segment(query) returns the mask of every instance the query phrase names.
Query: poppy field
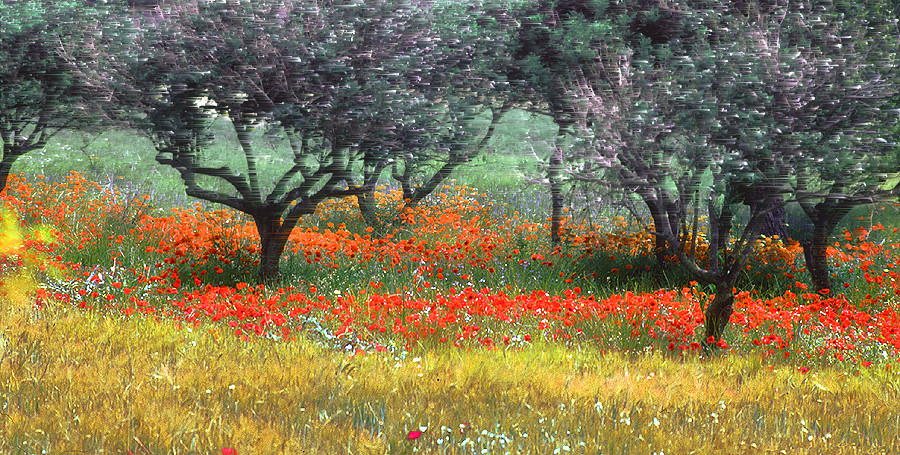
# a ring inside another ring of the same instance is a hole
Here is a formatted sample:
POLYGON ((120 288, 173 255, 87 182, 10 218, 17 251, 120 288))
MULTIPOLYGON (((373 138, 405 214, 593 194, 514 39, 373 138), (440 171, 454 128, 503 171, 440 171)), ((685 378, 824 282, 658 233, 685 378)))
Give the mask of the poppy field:
MULTIPOLYGON (((613 215, 592 224, 567 220, 563 244, 550 244, 547 221, 477 189, 453 184, 435 193, 429 203, 393 216, 383 237, 364 224, 353 198, 329 201, 291 233, 278 284, 256 285, 259 241, 253 222, 213 206, 156 207, 153 199, 128 186, 102 185, 74 172, 59 179, 14 176, 3 194, 3 277, 6 296, 0 407, 9 419, 0 430, 2 453, 57 453, 89 447, 89 453, 293 453, 316 444, 355 453, 548 453, 677 453, 734 450, 749 453, 799 446, 840 454, 841 447, 897 447, 900 421, 885 397, 897 393, 900 346, 899 236, 889 222, 898 208, 889 204, 868 208, 828 248, 835 289, 809 292, 801 245, 790 239, 765 238, 758 242, 736 298, 730 326, 712 359, 700 349, 704 307, 712 299, 709 288, 690 279, 675 263, 657 264, 651 234, 630 217, 613 215), (48 402, 80 402, 89 412, 59 409, 48 415, 34 396, 48 402), (477 403, 485 412, 472 414, 468 407, 477 403), (833 412, 846 407, 866 414, 833 412)), ((385 214, 403 206, 398 192, 382 187, 375 195, 385 214)))
MULTIPOLYGON (((281 287, 254 285, 259 245, 253 223, 224 210, 177 208, 154 215, 147 200, 104 189, 74 173, 58 184, 13 180, 5 198, 27 224, 44 225, 52 238, 27 242, 25 247, 48 256, 43 268, 52 268, 61 276, 49 280, 36 298, 123 317, 148 316, 251 341, 260 338, 283 340, 314 334, 359 353, 408 350, 419 344, 495 348, 526 343, 534 339, 595 344, 605 349, 656 349, 678 353, 698 350, 697 331, 709 295, 701 284, 690 280, 670 288, 651 289, 652 275, 660 273, 652 255, 652 235, 617 217, 603 224, 617 227, 613 232, 588 231, 584 225, 568 226, 566 245, 552 247, 546 239, 547 226, 541 221, 526 220, 515 211, 506 219, 495 219, 487 195, 466 187, 446 188, 431 205, 403 214, 397 228, 383 238, 375 238, 361 220, 352 200, 332 201, 290 237, 281 287)), ((829 250, 838 290, 807 293, 802 250, 798 242, 763 239, 747 272, 748 290, 740 291, 725 348, 784 358, 795 355, 817 363, 845 362, 888 367, 900 358, 900 320, 894 310, 900 297, 896 232, 879 223, 845 232, 829 250)), ((397 194, 378 193, 383 205, 401 205, 397 194)))

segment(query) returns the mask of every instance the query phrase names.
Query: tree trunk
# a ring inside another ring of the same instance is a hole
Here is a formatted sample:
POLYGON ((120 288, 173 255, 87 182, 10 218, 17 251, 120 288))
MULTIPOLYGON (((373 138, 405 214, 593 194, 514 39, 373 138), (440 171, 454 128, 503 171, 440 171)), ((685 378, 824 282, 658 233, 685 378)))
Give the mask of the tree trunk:
POLYGON ((814 287, 817 292, 826 289, 831 289, 832 284, 830 280, 830 276, 827 259, 827 247, 833 231, 844 217, 857 204, 845 199, 836 201, 832 199, 817 204, 812 219, 814 226, 812 238, 802 243, 806 264, 814 287))
MULTIPOLYGON (((656 200, 645 200, 645 203, 648 208, 654 224, 654 230, 658 233, 666 232, 663 223, 667 223, 667 220, 665 219, 663 210, 658 205, 656 200)), ((667 256, 669 252, 665 238, 661 235, 656 235, 655 240, 654 252, 657 260, 657 265, 661 268, 665 268, 667 265, 667 256)))
MULTIPOLYGON (((730 322, 730 318, 733 313, 734 291, 742 270, 746 264, 748 258, 752 251, 752 247, 759 236, 759 232, 765 220, 764 214, 761 218, 751 212, 751 219, 745 227, 744 232, 732 251, 726 255, 720 271, 714 272, 713 276, 707 278, 715 287, 715 296, 706 308, 705 315, 705 333, 702 341, 704 348, 708 350, 721 340, 725 330, 730 322)), ((730 220, 733 215, 730 204, 726 204, 723 208, 718 220, 720 224, 716 229, 720 230, 717 240, 723 249, 731 229, 730 220), (729 220, 727 224, 723 224, 723 218, 729 220)), ((750 209, 754 212, 760 209, 750 209)))
POLYGON ((561 231, 564 203, 564 198, 562 192, 561 173, 562 175, 562 151, 558 144, 550 160, 548 175, 551 197, 551 240, 553 244, 559 244, 561 241, 561 231))
POLYGON ((723 334, 729 323, 733 310, 734 297, 733 292, 734 279, 727 279, 715 284, 715 296, 712 302, 709 303, 705 312, 705 334, 703 343, 706 348, 710 348, 721 339, 723 334))
POLYGON ((384 224, 378 215, 374 193, 374 189, 362 193, 357 196, 357 199, 360 212, 366 225, 373 228, 373 235, 380 238, 384 236, 385 228, 384 224))
POLYGON ((782 241, 786 241, 788 237, 786 219, 786 210, 783 205, 778 208, 774 209, 766 214, 762 226, 760 233, 767 237, 772 237, 777 235, 782 241))
POLYGON ((823 289, 831 289, 831 284, 827 261, 827 249, 828 235, 821 235, 817 226, 812 239, 802 244, 806 264, 814 288, 817 292, 823 289))
POLYGON ((285 228, 280 221, 280 217, 274 217, 270 214, 253 216, 256 224, 260 238, 261 243, 259 271, 259 278, 262 283, 270 283, 276 280, 280 276, 279 263, 290 234, 290 229, 285 230, 285 228))
POLYGON ((720 253, 724 252, 727 247, 727 241, 730 235, 732 222, 734 215, 730 205, 724 205, 719 213, 712 201, 708 204, 709 222, 709 241, 707 263, 707 268, 710 272, 717 273, 720 268, 719 259, 720 253))

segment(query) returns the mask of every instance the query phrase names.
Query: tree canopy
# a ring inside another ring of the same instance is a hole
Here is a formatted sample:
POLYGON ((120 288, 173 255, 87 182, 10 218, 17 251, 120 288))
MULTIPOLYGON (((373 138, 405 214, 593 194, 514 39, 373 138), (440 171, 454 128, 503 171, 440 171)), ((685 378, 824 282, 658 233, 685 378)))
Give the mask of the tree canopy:
POLYGON ((110 90, 95 77, 94 67, 99 50, 93 45, 105 26, 98 19, 102 10, 78 0, 57 1, 28 0, 0 2, 0 79, 0 135, 2 142, 0 153, 0 189, 4 188, 12 166, 19 158, 30 152, 41 149, 54 134, 63 129, 72 128, 84 129, 99 124, 104 116, 98 106, 109 99, 110 90))
POLYGON ((278 275, 277 265, 289 234, 301 217, 314 212, 319 203, 328 198, 370 195, 385 169, 393 169, 411 203, 421 199, 449 174, 453 167, 468 160, 475 137, 473 117, 484 110, 502 108, 502 102, 494 101, 504 88, 489 62, 503 57, 503 40, 491 37, 490 28, 506 26, 494 17, 470 17, 469 8, 383 0, 374 2, 264 2, 200 3, 175 6, 167 14, 141 13, 135 39, 137 50, 131 64, 122 70, 127 80, 123 97, 144 111, 143 127, 157 143, 157 162, 179 170, 189 195, 231 207, 254 217, 262 242, 260 275, 267 279, 278 275), (260 178, 260 153, 252 142, 252 131, 264 127, 285 138, 294 154, 293 164, 269 185, 260 178), (218 116, 227 116, 237 134, 245 165, 240 168, 215 163, 203 152, 215 139, 210 126, 218 116), (419 189, 411 187, 421 162, 441 159, 446 164, 419 189), (225 180, 231 190, 215 190, 203 184, 205 177, 225 180))
POLYGON ((791 201, 800 202, 812 215, 829 207, 813 200, 858 202, 857 192, 874 188, 886 151, 877 125, 892 117, 888 102, 894 94, 897 41, 896 21, 870 20, 863 12, 865 4, 833 1, 729 2, 705 1, 673 2, 540 2, 524 29, 518 55, 522 70, 544 92, 556 123, 579 137, 582 145, 572 149, 571 159, 584 164, 570 172, 588 180, 602 169, 616 172, 620 184, 636 192, 649 213, 661 257, 672 255, 699 280, 715 285, 717 298, 708 306, 706 335, 711 343, 719 340, 731 314, 732 290, 737 284, 749 252, 772 213, 791 201), (704 259, 696 251, 700 212, 707 212, 709 249, 704 259), (748 219, 739 226, 735 215, 743 206, 749 210, 748 219), (809 182, 816 181, 822 192, 810 191, 809 182))

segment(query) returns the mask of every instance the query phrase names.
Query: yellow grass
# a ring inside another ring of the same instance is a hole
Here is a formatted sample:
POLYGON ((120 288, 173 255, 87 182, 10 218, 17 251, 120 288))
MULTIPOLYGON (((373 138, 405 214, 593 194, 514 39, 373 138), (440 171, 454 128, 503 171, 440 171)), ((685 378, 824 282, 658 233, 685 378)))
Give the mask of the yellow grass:
POLYGON ((111 454, 219 454, 225 447, 239 454, 314 453, 392 454, 397 453, 629 453, 892 453, 900 443, 900 381, 895 374, 880 369, 811 371, 802 375, 794 365, 769 366, 750 357, 674 358, 651 354, 631 356, 546 343, 518 351, 431 349, 414 352, 350 357, 303 341, 246 343, 236 339, 140 318, 126 320, 52 305, 22 320, 9 341, 0 368, 0 454, 106 453, 111 454), (424 427, 421 437, 409 441, 408 435, 424 427))

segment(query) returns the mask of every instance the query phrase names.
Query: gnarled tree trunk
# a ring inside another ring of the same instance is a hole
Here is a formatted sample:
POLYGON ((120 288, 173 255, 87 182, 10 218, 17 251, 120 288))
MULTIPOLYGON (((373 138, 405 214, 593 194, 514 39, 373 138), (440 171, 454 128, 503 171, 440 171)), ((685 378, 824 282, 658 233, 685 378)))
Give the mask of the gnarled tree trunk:
POLYGON ((278 278, 280 274, 279 266, 281 257, 289 237, 291 229, 286 230, 279 218, 270 213, 254 214, 254 219, 260 238, 261 243, 259 273, 259 278, 262 283, 271 282, 278 278))
POLYGON ((383 237, 385 233, 385 226, 378 213, 374 193, 374 189, 358 194, 357 199, 360 212, 366 225, 373 228, 372 234, 377 237, 383 237))
POLYGON ((730 321, 730 318, 733 313, 733 307, 734 299, 733 290, 736 279, 726 279, 715 284, 715 297, 708 305, 704 313, 705 321, 704 345, 710 347, 723 337, 722 336, 730 321))
POLYGON ((564 198, 562 192, 562 149, 557 145, 549 163, 548 178, 550 187, 551 199, 551 242, 558 245, 561 241, 561 231, 564 203, 564 198))
POLYGON ((768 237, 778 236, 782 241, 786 241, 788 237, 786 219, 786 210, 784 206, 781 206, 766 214, 763 223, 762 222, 761 234, 768 237))
MULTIPOLYGON (((655 231, 659 233, 666 232, 666 228, 663 224, 668 222, 662 209, 656 200, 648 200, 644 198, 654 224, 655 231)), ((667 263, 667 257, 670 253, 665 237, 661 235, 656 235, 655 242, 654 251, 657 261, 657 265, 661 268, 665 268, 667 263)))
POLYGON ((847 213, 860 202, 847 199, 829 199, 816 205, 813 213, 807 213, 812 219, 814 227, 812 237, 802 243, 806 264, 814 287, 817 292, 826 289, 831 289, 832 286, 827 259, 827 249, 829 241, 834 230, 847 213))

